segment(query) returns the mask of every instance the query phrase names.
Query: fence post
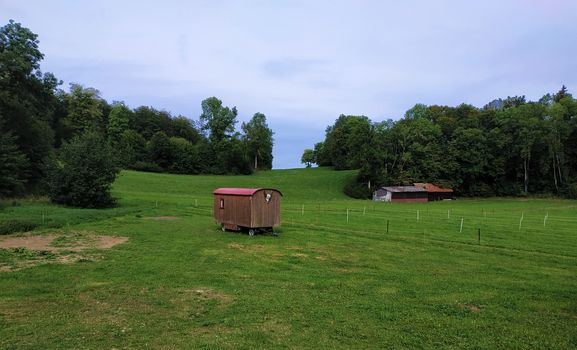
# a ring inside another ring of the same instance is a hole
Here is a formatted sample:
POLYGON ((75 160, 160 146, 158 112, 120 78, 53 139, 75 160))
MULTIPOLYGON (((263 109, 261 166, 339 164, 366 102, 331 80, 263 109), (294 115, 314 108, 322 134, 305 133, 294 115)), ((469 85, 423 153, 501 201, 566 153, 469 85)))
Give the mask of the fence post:
POLYGON ((462 233, 463 228, 463 224, 464 218, 461 218, 460 229, 459 233, 462 233))
POLYGON ((519 222, 519 230, 521 230, 522 224, 524 217, 524 212, 522 212, 522 215, 519 222))
POLYGON ((546 223, 548 218, 548 212, 547 212, 544 218, 543 225, 545 227, 546 227, 546 223))
POLYGON ((478 237, 478 243, 480 246, 481 242, 481 229, 479 228, 477 229, 478 237))

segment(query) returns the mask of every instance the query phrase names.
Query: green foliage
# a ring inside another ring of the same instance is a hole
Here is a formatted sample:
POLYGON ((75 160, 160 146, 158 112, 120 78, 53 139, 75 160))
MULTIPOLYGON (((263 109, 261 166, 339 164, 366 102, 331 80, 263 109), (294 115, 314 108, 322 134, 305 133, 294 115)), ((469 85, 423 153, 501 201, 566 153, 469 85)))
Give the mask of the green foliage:
MULTIPOLYGON (((402 120, 373 123, 365 117, 340 116, 333 126, 328 127, 325 140, 315 146, 317 164, 334 165, 336 169, 361 169, 357 181, 362 189, 365 185, 374 188, 384 185, 407 185, 416 182, 432 182, 452 187, 462 196, 507 196, 524 194, 551 193, 564 196, 577 180, 577 101, 568 93, 566 88, 562 88, 557 94, 544 96, 539 102, 527 102, 523 95, 494 100, 481 109, 465 104, 456 107, 416 105, 407 112, 402 120)), ((357 193, 350 183, 346 193, 357 193)))
POLYGON ((163 169, 167 169, 172 162, 172 150, 169 137, 163 132, 159 131, 154 134, 150 140, 147 145, 147 150, 149 159, 163 169))
POLYGON ((115 202, 110 193, 111 185, 119 171, 110 156, 111 151, 102 136, 94 132, 88 132, 72 139, 72 141, 61 148, 58 162, 54 165, 49 178, 49 195, 53 202, 69 206, 87 208, 102 208, 112 206, 115 202))
POLYGON ((123 102, 114 104, 110 112, 108 119, 108 130, 107 130, 109 139, 111 140, 113 144, 117 144, 121 139, 124 132, 128 131, 129 123, 132 116, 132 112, 123 102))
POLYGON ((242 129, 244 133, 243 138, 246 145, 248 156, 250 159, 254 159, 253 169, 257 170, 261 169, 266 170, 272 169, 272 163, 273 157, 272 153, 273 145, 273 131, 268 126, 265 115, 261 113, 255 113, 249 122, 242 124, 242 129))
POLYGON ((27 157, 20 151, 16 141, 16 137, 12 136, 10 132, 6 133, 2 132, 2 122, 0 119, 0 197, 7 196, 12 196, 20 194, 24 192, 27 181, 27 171, 30 167, 27 157))
POLYGON ((310 168, 312 163, 315 163, 315 154, 314 150, 310 149, 305 149, 301 157, 301 163, 306 164, 306 168, 310 168))
MULTIPOLYGON (((100 96, 100 92, 93 88, 85 88, 81 85, 77 84, 70 84, 70 92, 66 97, 68 115, 66 117, 65 122, 68 128, 72 131, 72 135, 77 135, 87 131, 103 132, 104 128, 103 111, 103 107, 105 103, 100 96)), ((121 130, 114 130, 114 127, 119 128, 119 120, 116 119, 117 125, 113 125, 113 132, 121 130)), ((114 111, 118 118, 118 109, 114 111)))
POLYGON ((5 220, 0 220, 0 235, 5 235, 13 233, 22 232, 27 232, 32 230, 37 227, 37 224, 26 220, 20 220, 9 219, 5 220))
MULTIPOLYGON (((52 150, 53 132, 51 125, 56 102, 54 92, 59 83, 51 73, 43 74, 39 69, 39 64, 43 57, 38 48, 37 35, 11 20, 7 25, 0 27, 0 125, 0 135, 3 139, 3 147, 8 147, 6 156, 11 158, 9 167, 19 174, 10 174, 12 185, 29 190, 39 183, 43 176, 43 163, 52 150)), ((18 191, 9 190, 12 194, 18 191)))
POLYGON ((336 121, 334 125, 328 128, 326 132, 326 138, 323 144, 326 151, 331 159, 331 163, 337 170, 354 169, 360 168, 363 163, 365 154, 370 146, 370 137, 366 136, 371 134, 371 122, 366 116, 351 116, 341 115, 336 121))
POLYGON ((371 197, 372 193, 372 189, 362 182, 359 175, 350 179, 344 186, 343 191, 346 195, 352 198, 361 199, 367 199, 371 197))
POLYGON ((147 157, 146 145, 146 141, 143 136, 134 130, 125 130, 122 134, 115 150, 121 165, 126 168, 133 168, 136 163, 140 162, 147 157))
POLYGON ((172 161, 169 167, 170 172, 182 174, 196 174, 200 173, 201 168, 200 164, 201 160, 198 152, 198 148, 191 142, 183 138, 177 137, 171 137, 169 140, 172 156, 171 157, 172 161))
POLYGON ((237 112, 236 107, 231 108, 222 106, 222 101, 213 96, 202 101, 201 105, 202 107, 202 113, 200 117, 200 122, 203 124, 202 129, 208 132, 211 143, 218 144, 227 138, 231 137, 234 132, 235 125, 237 121, 237 112))

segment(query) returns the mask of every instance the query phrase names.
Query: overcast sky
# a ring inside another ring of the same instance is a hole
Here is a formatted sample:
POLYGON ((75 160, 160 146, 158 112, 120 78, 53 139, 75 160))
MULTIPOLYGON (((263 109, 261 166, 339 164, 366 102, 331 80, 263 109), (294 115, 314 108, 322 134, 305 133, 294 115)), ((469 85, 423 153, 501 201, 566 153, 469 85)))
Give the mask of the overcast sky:
POLYGON ((483 1, 443 0, 368 1, 256 0, 158 1, 0 0, 0 26, 13 19, 39 35, 40 49, 45 55, 41 70, 53 73, 65 82, 65 89, 71 81, 99 89, 108 101, 124 101, 131 107, 147 105, 197 120, 201 112, 200 103, 205 97, 216 96, 227 106, 237 106, 240 121, 247 121, 256 112, 264 113, 275 134, 274 168, 300 167, 301 152, 324 138, 324 130, 341 114, 367 115, 374 121, 399 118, 416 103, 454 105, 468 103, 479 107, 496 98, 523 94, 533 101, 548 92, 557 92, 563 83, 575 94, 577 85, 577 0, 487 0, 483 1))

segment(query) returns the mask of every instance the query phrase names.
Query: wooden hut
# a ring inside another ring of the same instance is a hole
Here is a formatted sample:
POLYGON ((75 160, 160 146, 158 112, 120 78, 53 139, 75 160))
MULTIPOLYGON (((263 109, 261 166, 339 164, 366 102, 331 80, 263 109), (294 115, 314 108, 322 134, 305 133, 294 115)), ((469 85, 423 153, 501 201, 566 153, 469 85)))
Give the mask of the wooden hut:
POLYGON ((415 186, 395 186, 391 187, 382 187, 373 193, 373 200, 377 201, 396 202, 428 202, 428 194, 426 190, 415 186))
POLYGON ((280 225, 281 221, 281 203, 282 193, 276 189, 258 188, 219 188, 213 191, 214 197, 214 203, 213 210, 215 220, 222 225, 222 230, 241 230, 246 229, 251 236, 260 231, 267 231, 272 232, 273 227, 280 225))
POLYGON ((454 199, 454 190, 437 186, 431 183, 415 183, 414 185, 421 188, 425 189, 428 193, 428 200, 430 201, 447 200, 454 199))

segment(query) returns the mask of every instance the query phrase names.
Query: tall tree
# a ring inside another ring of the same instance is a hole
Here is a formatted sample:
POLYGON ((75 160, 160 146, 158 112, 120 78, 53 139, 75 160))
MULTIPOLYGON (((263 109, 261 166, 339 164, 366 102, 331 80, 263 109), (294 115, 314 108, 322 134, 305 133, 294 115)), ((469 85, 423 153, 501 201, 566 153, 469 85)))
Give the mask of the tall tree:
POLYGON ((113 104, 113 105, 108 118, 108 136, 110 141, 114 144, 118 143, 121 138, 123 133, 128 129, 130 120, 132 117, 132 111, 122 102, 118 102, 113 104))
POLYGON ((310 149, 305 149, 301 157, 301 163, 305 164, 307 168, 310 168, 312 164, 316 162, 314 150, 310 149))
POLYGON ((2 132, 2 123, 0 119, 0 197, 7 196, 12 196, 20 194, 24 192, 28 176, 27 171, 29 166, 29 162, 25 155, 19 150, 15 137, 9 132, 2 132))
POLYGON ((213 96, 202 101, 202 113, 200 117, 200 121, 202 124, 202 129, 208 132, 209 140, 213 143, 218 143, 226 139, 231 137, 234 132, 237 121, 237 112, 236 107, 231 108, 222 106, 222 101, 213 96))
POLYGON ((77 135, 87 131, 94 131, 103 133, 105 129, 105 125, 103 109, 104 102, 100 95, 99 91, 93 88, 84 88, 81 84, 70 84, 70 92, 67 96, 67 108, 68 114, 66 118, 67 127, 71 130, 73 135, 77 135))
POLYGON ((5 142, 12 142, 15 146, 14 150, 23 153, 28 160, 26 171, 29 177, 25 187, 31 188, 43 177, 44 162, 51 153, 53 142, 53 131, 51 125, 56 100, 54 96, 54 92, 60 83, 51 73, 42 74, 39 68, 43 55, 39 50, 37 36, 28 29, 11 20, 8 24, 0 28, 0 112, 4 125, 0 131, 11 136, 5 136, 5 142))
POLYGON ((256 113, 248 123, 242 123, 242 129, 244 132, 244 139, 247 145, 247 150, 250 158, 254 160, 253 165, 253 170, 263 169, 270 170, 272 167, 273 131, 268 126, 265 115, 261 113, 256 113))

